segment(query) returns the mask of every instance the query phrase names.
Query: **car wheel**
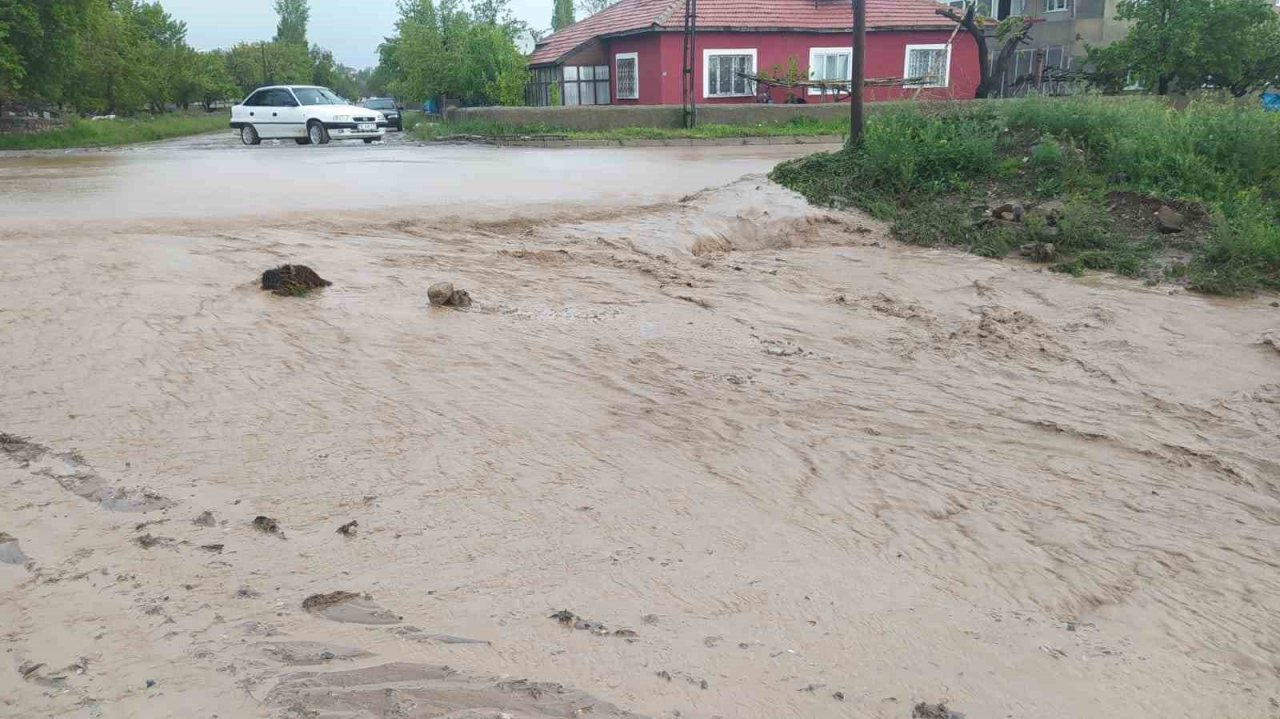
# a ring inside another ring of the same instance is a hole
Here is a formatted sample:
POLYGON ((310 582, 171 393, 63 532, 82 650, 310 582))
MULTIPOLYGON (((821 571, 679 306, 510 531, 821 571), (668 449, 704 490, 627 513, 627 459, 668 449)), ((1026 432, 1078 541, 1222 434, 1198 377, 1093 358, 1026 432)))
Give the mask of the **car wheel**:
POLYGON ((261 138, 255 128, 251 125, 245 125, 241 127, 240 135, 243 144, 247 146, 255 146, 261 144, 261 138))
POLYGON ((363 140, 364 144, 371 144, 376 140, 373 138, 364 138, 363 140))
POLYGON ((330 135, 321 123, 317 121, 313 121, 307 125, 309 144, 320 145, 324 145, 330 143, 330 135))
POLYGON ((304 138, 295 138, 295 143, 301 146, 309 145, 310 141, 309 137, 304 138))

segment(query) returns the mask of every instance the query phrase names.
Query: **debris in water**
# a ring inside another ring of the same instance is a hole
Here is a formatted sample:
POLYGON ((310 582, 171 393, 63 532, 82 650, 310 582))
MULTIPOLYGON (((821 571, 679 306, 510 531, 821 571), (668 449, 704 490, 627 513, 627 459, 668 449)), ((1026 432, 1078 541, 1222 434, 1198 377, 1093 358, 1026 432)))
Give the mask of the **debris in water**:
POLYGON ((838 701, 844 701, 845 697, 844 693, 840 691, 837 691, 832 694, 832 697, 838 701))
POLYGON ((206 544, 199 547, 201 550, 208 551, 214 553, 221 553, 226 545, 222 544, 206 544))
POLYGON ((951 712, 945 703, 931 704, 920 702, 912 710, 912 719, 959 719, 959 715, 951 712))
POLYGON ((134 540, 138 545, 144 549, 149 549, 156 546, 167 545, 173 543, 172 539, 165 537, 157 537, 149 533, 138 537, 134 540))
POLYGON ((199 526, 212 527, 216 525, 216 521, 215 517, 211 511, 206 510, 193 520, 193 523, 199 526))
POLYGON ((358 520, 353 520, 337 528, 337 533, 347 537, 353 537, 357 534, 358 520))
POLYGON ((588 631, 599 636, 612 635, 634 641, 639 635, 632 630, 622 629, 611 632, 603 623, 579 617, 569 610, 561 610, 549 616, 554 619, 564 625, 582 631, 588 631))
POLYGON ((337 622, 376 625, 400 623, 403 619, 375 603, 370 595, 344 591, 337 591, 328 593, 312 595, 303 601, 302 608, 306 611, 337 622))
POLYGON ((428 288, 428 299, 433 306, 444 306, 465 309, 472 305, 472 299, 466 290, 455 289, 451 282, 440 282, 432 285, 428 288))
POLYGON ((281 534, 277 520, 265 516, 259 515, 252 522, 252 526, 256 529, 265 533, 274 534, 281 534))
POLYGON ((145 682, 145 687, 149 689, 155 687, 157 683, 155 679, 147 679, 145 682))
POLYGON ((659 621, 659 617, 655 614, 647 614, 641 617, 641 623, 648 625, 656 625, 659 621))
POLYGON ((302 296, 314 289, 330 286, 331 282, 323 279, 312 269, 304 265, 285 265, 264 271, 261 281, 262 290, 268 290, 279 296, 302 296))

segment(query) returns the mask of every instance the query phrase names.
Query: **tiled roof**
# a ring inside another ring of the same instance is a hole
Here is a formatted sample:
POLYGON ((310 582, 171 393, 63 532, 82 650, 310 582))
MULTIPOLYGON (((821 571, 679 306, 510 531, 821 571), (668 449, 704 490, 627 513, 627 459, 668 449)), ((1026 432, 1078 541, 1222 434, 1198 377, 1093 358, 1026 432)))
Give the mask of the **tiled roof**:
MULTIPOLYGON (((827 31, 852 30, 851 3, 844 0, 698 0, 698 26, 700 31, 725 30, 759 31, 776 30, 808 30, 827 31)), ((621 0, 604 10, 545 38, 538 43, 530 60, 531 64, 553 63, 584 43, 596 37, 650 30, 679 30, 683 28, 685 0, 621 0)), ((933 12, 940 6, 932 0, 866 0, 868 30, 900 28, 936 28, 951 29, 955 25, 933 12)))

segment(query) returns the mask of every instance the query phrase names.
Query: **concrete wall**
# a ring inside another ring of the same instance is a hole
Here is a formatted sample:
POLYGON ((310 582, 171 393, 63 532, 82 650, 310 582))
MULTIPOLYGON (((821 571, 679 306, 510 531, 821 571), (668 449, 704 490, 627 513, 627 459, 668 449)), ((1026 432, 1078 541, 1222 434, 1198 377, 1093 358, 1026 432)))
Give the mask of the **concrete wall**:
MULTIPOLYGON (((572 130, 592 131, 634 127, 657 128, 681 128, 683 120, 683 111, 680 105, 642 105, 614 106, 544 107, 498 107, 453 109, 446 118, 451 121, 476 121, 493 122, 512 127, 539 124, 572 130)), ((796 117, 809 117, 826 121, 840 120, 849 117, 849 104, 834 104, 784 105, 742 104, 700 105, 698 109, 699 122, 703 124, 748 125, 785 123, 796 117)), ((900 103, 882 103, 868 106, 868 113, 900 103)))
POLYGON ((62 120, 24 117, 7 117, 0 117, 0 134, 32 134, 66 127, 68 123, 62 120))

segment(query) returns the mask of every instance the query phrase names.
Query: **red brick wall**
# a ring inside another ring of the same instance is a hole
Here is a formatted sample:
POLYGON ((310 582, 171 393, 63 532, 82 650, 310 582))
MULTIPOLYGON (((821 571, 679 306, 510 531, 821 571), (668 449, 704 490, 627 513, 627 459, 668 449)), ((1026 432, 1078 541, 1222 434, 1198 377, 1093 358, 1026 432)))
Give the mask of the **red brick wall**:
MULTIPOLYGON (((747 103, 756 101, 753 97, 703 98, 704 50, 756 48, 758 72, 779 65, 785 73, 790 57, 795 57, 802 76, 807 78, 810 48, 840 47, 849 41, 849 35, 825 33, 738 33, 710 32, 699 34, 695 72, 699 103, 747 103)), ((683 54, 681 34, 667 32, 611 39, 608 43, 610 61, 620 52, 639 52, 640 101, 616 101, 620 104, 678 104, 682 103, 681 80, 683 54)), ((964 33, 959 33, 952 44, 949 87, 918 90, 901 86, 868 88, 869 101, 905 99, 918 96, 923 99, 971 99, 979 81, 976 43, 964 33)), ((867 39, 866 78, 900 78, 903 74, 907 45, 944 44, 952 37, 949 31, 926 31, 922 32, 870 32, 867 39)), ((802 94, 798 91, 774 90, 773 99, 781 104, 790 93, 802 94)), ((803 94, 808 102, 822 102, 823 96, 803 94)))

